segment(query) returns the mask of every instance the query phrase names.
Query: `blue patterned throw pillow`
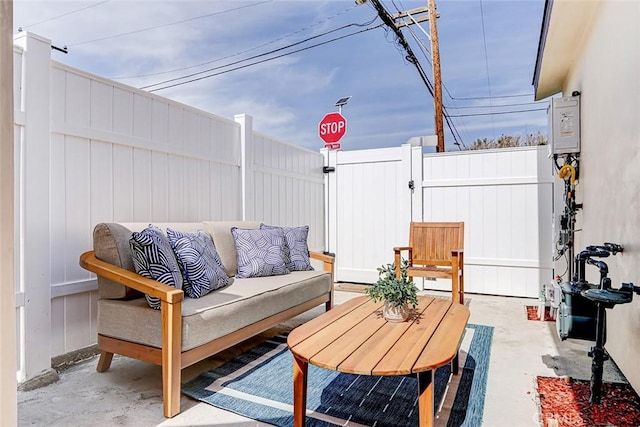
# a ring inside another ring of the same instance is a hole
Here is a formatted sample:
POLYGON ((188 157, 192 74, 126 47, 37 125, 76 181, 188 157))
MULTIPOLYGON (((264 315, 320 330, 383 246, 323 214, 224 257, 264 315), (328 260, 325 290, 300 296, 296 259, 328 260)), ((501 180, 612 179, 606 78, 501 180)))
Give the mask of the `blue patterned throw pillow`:
POLYGON ((167 229, 167 236, 178 261, 184 279, 183 288, 186 295, 192 298, 199 298, 214 290, 231 284, 233 279, 229 278, 215 247, 214 243, 208 233, 201 231, 190 233, 167 229))
POLYGON ((285 235, 286 246, 285 249, 285 260, 287 267, 290 271, 305 271, 314 270, 310 262, 309 252, 307 240, 308 238, 309 226, 291 227, 284 227, 272 226, 261 224, 260 229, 274 229, 281 228, 285 235))
POLYGON ((285 237, 283 230, 269 229, 240 229, 236 227, 232 227, 231 232, 233 236, 236 248, 238 264, 238 269, 237 278, 260 277, 287 274, 290 272, 286 266, 284 256, 285 237))
MULTIPOLYGON (((150 224, 147 228, 139 232, 133 232, 130 238, 129 243, 132 250, 133 262, 136 272, 142 276, 182 290, 183 278, 173 251, 167 238, 160 229, 150 224)), ((145 295, 148 303, 153 309, 160 309, 161 303, 160 299, 149 295, 145 295)))

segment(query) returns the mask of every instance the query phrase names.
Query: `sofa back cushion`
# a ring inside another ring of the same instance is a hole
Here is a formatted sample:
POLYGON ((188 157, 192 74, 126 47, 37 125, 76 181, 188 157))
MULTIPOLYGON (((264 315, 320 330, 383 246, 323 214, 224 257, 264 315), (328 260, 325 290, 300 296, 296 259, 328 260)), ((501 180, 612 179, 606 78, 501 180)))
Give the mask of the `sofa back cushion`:
MULTIPOLYGON (((195 232, 199 230, 207 231, 211 236, 221 260, 229 276, 235 276, 237 272, 237 258, 234 240, 231 231, 231 227, 251 229, 256 229, 260 227, 261 221, 214 221, 179 223, 142 222, 128 223, 98 223, 94 229, 93 238, 94 248, 97 258, 114 265, 135 272, 129 240, 133 231, 141 231, 151 223, 166 232, 166 228, 186 232, 195 232)), ((142 298, 143 294, 120 284, 98 276, 99 298, 116 299, 142 298)))
POLYGON ((259 229, 261 221, 204 221, 204 230, 208 231, 212 237, 216 248, 226 270, 230 276, 235 276, 238 271, 237 253, 234 239, 230 228, 235 227, 245 229, 259 229))
MULTIPOLYGON (((134 223, 100 223, 95 226, 93 234, 93 246, 97 258, 121 268, 134 272, 133 256, 129 241, 133 231, 141 231, 149 226, 150 222, 138 222, 134 223)), ((105 278, 98 276, 98 288, 99 298, 116 299, 126 299, 142 297, 142 293, 105 278)), ((167 227, 182 231, 196 231, 205 227, 200 221, 192 223, 152 223, 165 232, 167 227)))
MULTIPOLYGON (((97 258, 104 261, 127 270, 135 272, 132 256, 132 252, 129 243, 132 231, 120 224, 116 223, 100 223, 95 226, 93 233, 93 247, 97 258)), ((124 298, 129 299, 143 296, 143 294, 137 291, 105 278, 98 276, 98 286, 99 298, 124 298)))

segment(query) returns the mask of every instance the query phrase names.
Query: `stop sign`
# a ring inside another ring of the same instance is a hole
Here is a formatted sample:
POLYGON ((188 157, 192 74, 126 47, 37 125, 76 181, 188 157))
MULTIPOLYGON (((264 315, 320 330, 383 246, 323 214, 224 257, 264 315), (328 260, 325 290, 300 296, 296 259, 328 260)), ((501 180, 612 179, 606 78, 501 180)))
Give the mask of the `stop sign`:
POLYGON ((345 135, 347 122, 345 118, 339 113, 335 112, 326 114, 319 123, 318 133, 320 138, 326 143, 336 143, 345 135))

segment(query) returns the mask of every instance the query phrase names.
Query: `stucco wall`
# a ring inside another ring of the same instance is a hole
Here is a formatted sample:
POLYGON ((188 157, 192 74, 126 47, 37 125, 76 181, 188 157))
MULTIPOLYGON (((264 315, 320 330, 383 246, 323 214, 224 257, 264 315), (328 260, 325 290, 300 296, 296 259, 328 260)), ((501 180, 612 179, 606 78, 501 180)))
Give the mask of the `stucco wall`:
MULTIPOLYGON (((575 90, 581 91, 581 116, 582 146, 579 184, 576 197, 585 204, 578 216, 576 244, 576 252, 590 244, 600 244, 606 241, 619 243, 625 246, 625 252, 607 259, 613 286, 618 287, 621 282, 633 282, 640 286, 640 25, 640 1, 608 1, 603 3, 594 21, 583 51, 567 79, 563 91, 568 96, 575 90)), ((640 297, 636 296, 631 304, 622 305, 608 311, 607 338, 606 348, 637 392, 640 391, 640 297)), ((597 282, 598 274, 595 267, 588 267, 588 280, 593 283, 597 282)))

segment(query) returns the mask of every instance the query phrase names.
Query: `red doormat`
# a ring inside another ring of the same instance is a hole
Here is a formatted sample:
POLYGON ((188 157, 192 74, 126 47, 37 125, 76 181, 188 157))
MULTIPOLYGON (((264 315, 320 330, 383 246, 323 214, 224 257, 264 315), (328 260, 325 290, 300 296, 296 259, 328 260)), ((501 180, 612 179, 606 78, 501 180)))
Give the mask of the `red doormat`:
POLYGON ((630 385, 619 383, 603 383, 601 404, 589 404, 590 386, 589 381, 579 380, 565 380, 565 378, 553 378, 537 376, 537 383, 540 406, 541 425, 545 427, 571 427, 576 426, 585 427, 598 426, 635 427, 640 426, 640 399, 630 385))
MULTIPOLYGON (((539 321, 540 319, 538 315, 538 306, 531 306, 527 305, 525 307, 527 315, 527 319, 530 320, 534 320, 539 321)), ((552 318, 550 314, 550 307, 545 307, 545 321, 554 321, 556 320, 552 318)))

